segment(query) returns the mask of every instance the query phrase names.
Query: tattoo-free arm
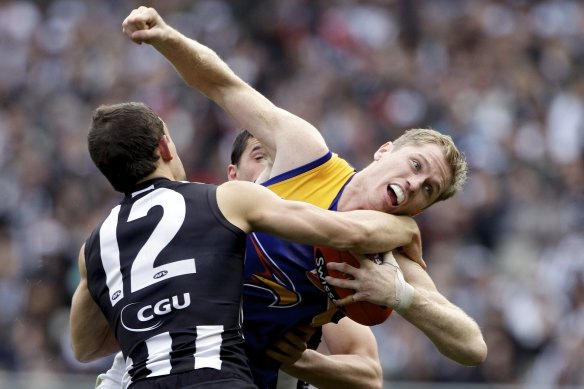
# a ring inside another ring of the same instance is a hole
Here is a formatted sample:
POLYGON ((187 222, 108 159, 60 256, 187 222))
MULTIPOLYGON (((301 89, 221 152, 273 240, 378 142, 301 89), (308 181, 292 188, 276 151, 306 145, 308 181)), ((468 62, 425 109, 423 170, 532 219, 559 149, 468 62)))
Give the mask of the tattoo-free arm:
POLYGON ((257 231, 268 233, 286 239, 312 245, 320 245, 363 253, 376 253, 407 245, 417 247, 417 257, 421 257, 419 230, 412 218, 392 215, 376 211, 362 210, 343 212, 328 211, 307 203, 282 199, 268 189, 254 183, 239 181, 230 181, 219 186, 217 190, 217 198, 220 209, 228 220, 246 232, 257 231))
POLYGON ((278 107, 235 74, 223 60, 210 48, 185 36, 167 24, 153 8, 139 7, 130 14, 123 22, 123 30, 135 43, 149 43, 166 58, 188 85, 198 90, 220 106, 262 143, 273 160, 272 175, 276 175, 315 160, 325 154, 328 149, 322 136, 316 128, 298 116, 278 107))
POLYGON ((487 347, 478 324, 460 308, 452 303, 438 291, 430 276, 418 265, 397 253, 395 256, 403 272, 405 280, 416 289, 411 307, 406 312, 402 312, 401 316, 422 331, 434 344, 441 353, 451 359, 461 364, 471 366, 479 365, 485 360, 487 353, 487 347))
POLYGON ((79 266, 81 279, 72 299, 72 303, 70 315, 70 329, 72 346, 76 359, 82 362, 88 362, 106 356, 119 350, 119 346, 111 330, 107 321, 102 312, 91 296, 87 287, 87 275, 84 254, 84 249, 82 246, 79 256, 79 266))
POLYGON ((353 297, 347 297, 343 299, 343 303, 347 301, 366 301, 390 307, 396 307, 400 300, 396 298, 400 282, 397 276, 397 272, 402 272, 406 282, 413 288, 413 298, 407 309, 399 312, 401 316, 421 330, 434 344, 441 353, 451 359, 461 364, 471 366, 478 365, 485 360, 487 353, 487 348, 480 329, 476 322, 457 306, 452 303, 438 291, 433 281, 422 267, 401 254, 394 252, 395 257, 399 266, 378 265, 366 259, 360 259, 360 269, 344 263, 328 263, 327 267, 350 275, 352 279, 344 279, 327 277, 327 282, 331 285, 355 290, 353 297))
POLYGON ((347 318, 342 318, 338 324, 330 323, 323 326, 322 344, 329 350, 327 354, 322 353, 321 346, 317 351, 308 349, 303 353, 300 359, 290 366, 282 366, 282 370, 319 388, 330 389, 346 388, 351 389, 381 388, 383 384, 382 371, 378 355, 376 340, 370 328, 359 324, 347 318))

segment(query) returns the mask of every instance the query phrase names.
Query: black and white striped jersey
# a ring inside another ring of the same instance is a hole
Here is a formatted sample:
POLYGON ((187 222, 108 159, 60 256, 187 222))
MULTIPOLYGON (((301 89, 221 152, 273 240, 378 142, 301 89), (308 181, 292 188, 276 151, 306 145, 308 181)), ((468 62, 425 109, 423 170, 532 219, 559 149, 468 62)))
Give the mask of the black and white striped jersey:
POLYGON ((155 179, 142 184, 131 194, 126 195, 122 202, 111 210, 110 214, 92 233, 86 242, 85 253, 89 291, 106 316, 121 347, 127 366, 125 387, 140 379, 184 372, 204 368, 220 370, 232 376, 251 377, 243 350, 241 328, 241 307, 242 273, 246 234, 225 219, 217 206, 215 185, 171 181, 166 179, 155 179))

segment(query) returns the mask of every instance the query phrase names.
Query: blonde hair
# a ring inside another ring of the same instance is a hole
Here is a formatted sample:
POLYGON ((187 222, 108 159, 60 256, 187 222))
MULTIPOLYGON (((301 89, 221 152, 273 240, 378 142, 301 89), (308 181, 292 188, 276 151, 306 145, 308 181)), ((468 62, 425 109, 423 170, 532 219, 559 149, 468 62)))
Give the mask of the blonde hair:
POLYGON ((445 135, 433 129, 410 129, 405 132, 393 142, 394 147, 398 148, 411 145, 435 144, 441 147, 447 164, 450 168, 451 178, 450 184, 445 187, 436 200, 436 202, 445 200, 451 197, 461 189, 466 180, 468 168, 466 160, 463 154, 458 149, 449 135, 445 135))

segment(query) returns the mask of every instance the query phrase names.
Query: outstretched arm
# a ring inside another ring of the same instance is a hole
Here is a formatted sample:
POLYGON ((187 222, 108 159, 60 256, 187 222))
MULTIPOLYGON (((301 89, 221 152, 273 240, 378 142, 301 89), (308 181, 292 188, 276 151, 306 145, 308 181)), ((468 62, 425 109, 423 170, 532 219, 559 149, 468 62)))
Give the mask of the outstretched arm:
POLYGON ((165 23, 159 14, 152 8, 138 7, 123 21, 123 32, 135 42, 150 44, 171 62, 179 74, 189 86, 195 88, 219 105, 262 143, 274 161, 271 176, 287 171, 323 156, 328 149, 320 133, 311 124, 287 111, 276 106, 265 97, 237 76, 213 50, 185 36, 165 23))
MULTIPOLYGON (((355 279, 349 280, 327 277, 327 282, 332 285, 356 290, 354 301, 363 300, 396 308, 396 290, 400 289, 399 273, 403 271, 403 276, 409 286, 413 287, 413 294, 407 308, 397 311, 401 316, 421 330, 435 345, 442 354, 461 364, 472 366, 480 364, 485 360, 487 353, 487 348, 480 329, 476 322, 457 306, 452 303, 438 291, 434 283, 427 273, 416 263, 401 255, 396 253, 397 264, 393 266, 388 264, 378 265, 366 259, 360 260, 361 268, 357 269, 347 264, 339 263, 329 263, 328 267, 350 275, 355 279)), ((347 297, 343 303, 352 299, 347 297)))
POLYGON ((417 224, 409 217, 392 215, 376 211, 358 210, 343 212, 329 211, 307 203, 282 199, 265 187, 253 183, 240 181, 230 181, 219 186, 217 190, 217 199, 220 210, 229 221, 246 232, 255 231, 268 233, 281 238, 311 245, 319 245, 363 253, 371 253, 384 252, 399 247, 407 247, 413 258, 421 263, 421 241, 417 224))
POLYGON ((106 356, 119 350, 119 346, 111 330, 107 321, 102 312, 91 296, 87 287, 87 276, 84 253, 84 249, 82 246, 79 256, 80 282, 73 296, 70 317, 70 327, 72 346, 76 359, 82 362, 88 362, 106 356))

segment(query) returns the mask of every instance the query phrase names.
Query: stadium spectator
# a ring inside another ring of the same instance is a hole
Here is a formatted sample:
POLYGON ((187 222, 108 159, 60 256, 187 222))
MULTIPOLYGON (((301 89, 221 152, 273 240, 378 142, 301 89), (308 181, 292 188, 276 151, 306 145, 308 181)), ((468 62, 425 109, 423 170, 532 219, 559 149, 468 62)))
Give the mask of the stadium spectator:
MULTIPOLYGON (((462 368, 442 357, 397 316, 373 329, 379 342, 384 374, 388 379, 424 381, 569 385, 583 386, 584 360, 573 349, 584 340, 583 291, 576 286, 584 271, 584 99, 582 53, 584 3, 577 1, 476 0, 307 2, 300 0, 276 1, 173 0, 163 2, 167 20, 189 36, 209 42, 241 76, 277 104, 317 125, 330 147, 358 168, 364 167, 375 144, 398 135, 402 128, 423 126, 449 132, 469 157, 471 177, 462 194, 419 215, 429 272, 442 292, 479 322, 491 352, 511 362, 503 366, 490 357, 480 368, 462 368)), ((173 134, 191 180, 222 182, 235 124, 180 83, 166 62, 142 49, 128 47, 119 31, 119 22, 129 10, 113 1, 7 0, 0 5, 0 86, 0 242, 3 248, 0 258, 0 366, 8 372, 98 372, 108 368, 110 359, 83 366, 71 359, 65 326, 70 296, 76 284, 78 246, 107 209, 116 203, 109 187, 85 155, 85 136, 79 127, 97 104, 139 98, 163 114, 169 126, 183 131, 173 134), (45 305, 38 298, 53 300, 45 305)))

